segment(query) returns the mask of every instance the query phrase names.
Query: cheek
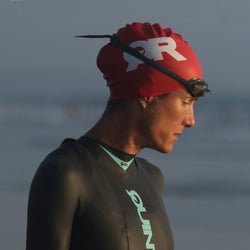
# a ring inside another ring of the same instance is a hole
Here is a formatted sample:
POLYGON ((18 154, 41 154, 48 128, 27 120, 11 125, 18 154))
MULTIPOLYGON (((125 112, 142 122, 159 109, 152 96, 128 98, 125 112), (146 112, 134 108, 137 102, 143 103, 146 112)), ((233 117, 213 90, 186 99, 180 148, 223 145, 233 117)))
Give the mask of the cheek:
POLYGON ((180 105, 178 107, 176 104, 176 108, 171 110, 172 111, 168 112, 168 119, 171 124, 179 125, 182 124, 183 120, 184 120, 186 115, 189 111, 180 105))
POLYGON ((165 129, 172 129, 180 124, 182 117, 179 112, 169 112, 167 113, 163 116, 162 117, 161 122, 164 128, 165 126, 165 129))

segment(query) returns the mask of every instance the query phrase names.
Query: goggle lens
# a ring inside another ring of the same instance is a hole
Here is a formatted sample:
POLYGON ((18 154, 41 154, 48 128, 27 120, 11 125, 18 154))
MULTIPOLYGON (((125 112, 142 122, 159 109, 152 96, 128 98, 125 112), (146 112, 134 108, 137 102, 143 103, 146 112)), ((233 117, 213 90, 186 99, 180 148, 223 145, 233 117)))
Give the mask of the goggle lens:
POLYGON ((204 94, 210 94, 211 92, 208 88, 208 87, 207 83, 203 80, 198 78, 194 78, 188 81, 190 82, 186 85, 186 88, 192 96, 197 97, 201 97, 206 95, 204 94))

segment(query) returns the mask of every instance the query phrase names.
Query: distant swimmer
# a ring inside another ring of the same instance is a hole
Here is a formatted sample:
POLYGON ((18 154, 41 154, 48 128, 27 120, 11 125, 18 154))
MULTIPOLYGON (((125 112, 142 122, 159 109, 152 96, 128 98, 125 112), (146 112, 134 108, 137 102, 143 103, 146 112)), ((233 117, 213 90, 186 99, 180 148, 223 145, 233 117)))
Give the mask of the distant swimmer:
POLYGON ((26 250, 174 250, 174 244, 170 225, 162 198, 164 181, 163 176, 159 168, 137 155, 143 148, 149 148, 165 153, 170 153, 178 136, 182 134, 184 128, 192 128, 195 124, 193 105, 198 98, 210 93, 207 83, 202 79, 202 71, 197 57, 187 42, 183 40, 182 36, 174 32, 169 28, 164 29, 160 24, 141 23, 137 22, 119 29, 116 34, 108 36, 86 36, 90 37, 107 37, 111 41, 100 50, 97 59, 97 65, 105 78, 110 91, 110 97, 102 117, 92 128, 77 139, 65 139, 60 146, 48 155, 41 163, 33 179, 29 194, 26 250))

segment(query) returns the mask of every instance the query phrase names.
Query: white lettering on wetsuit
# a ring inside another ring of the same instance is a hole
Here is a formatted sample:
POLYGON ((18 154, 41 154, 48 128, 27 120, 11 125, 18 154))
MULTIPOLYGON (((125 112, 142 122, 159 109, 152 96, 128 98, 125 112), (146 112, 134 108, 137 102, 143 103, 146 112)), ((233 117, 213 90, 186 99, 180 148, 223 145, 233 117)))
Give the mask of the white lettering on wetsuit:
POLYGON ((137 212, 140 219, 142 223, 142 227, 144 235, 148 237, 146 243, 146 248, 149 249, 155 250, 155 246, 152 242, 151 244, 152 232, 150 221, 142 218, 142 212, 146 212, 146 210, 140 197, 136 191, 132 190, 130 191, 126 190, 127 193, 130 197, 137 209, 137 212))
MULTIPOLYGON (((175 50, 177 46, 176 43, 173 38, 169 37, 160 37, 158 38, 153 38, 149 39, 146 41, 142 40, 136 41, 130 44, 130 47, 135 48, 146 57, 150 59, 155 61, 159 61, 164 59, 162 53, 165 52, 169 54, 171 56, 178 61, 188 60, 185 57, 175 50)), ((127 72, 129 71, 136 70, 139 64, 143 64, 144 62, 137 58, 125 52, 124 51, 123 55, 126 62, 128 62, 127 72)))

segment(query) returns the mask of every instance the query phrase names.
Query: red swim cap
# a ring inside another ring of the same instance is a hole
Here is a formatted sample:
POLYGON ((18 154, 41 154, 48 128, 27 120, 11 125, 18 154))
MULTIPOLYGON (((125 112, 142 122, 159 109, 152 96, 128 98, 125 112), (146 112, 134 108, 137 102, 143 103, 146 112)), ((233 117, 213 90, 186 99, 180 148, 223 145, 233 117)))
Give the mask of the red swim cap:
MULTIPOLYGON (((137 58, 121 50, 116 48, 107 43, 100 51, 97 57, 97 65, 106 80, 111 92, 110 99, 123 99, 156 96, 166 94, 185 87, 182 83, 158 71, 137 58)), ((173 32, 170 28, 163 29, 160 24, 140 23, 134 23, 123 28, 119 29, 117 33, 113 35, 119 40, 137 50, 145 56, 149 58, 187 80, 194 78, 202 78, 202 71, 198 60, 192 49, 187 42, 183 40, 182 36, 173 32)))

